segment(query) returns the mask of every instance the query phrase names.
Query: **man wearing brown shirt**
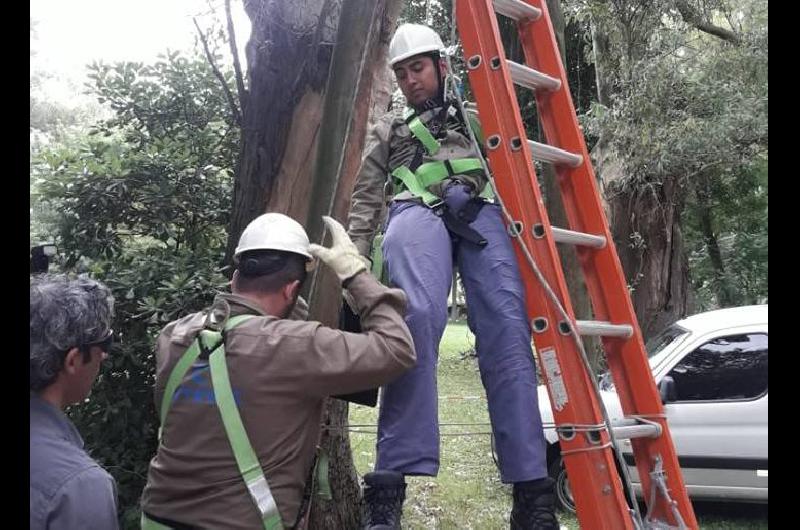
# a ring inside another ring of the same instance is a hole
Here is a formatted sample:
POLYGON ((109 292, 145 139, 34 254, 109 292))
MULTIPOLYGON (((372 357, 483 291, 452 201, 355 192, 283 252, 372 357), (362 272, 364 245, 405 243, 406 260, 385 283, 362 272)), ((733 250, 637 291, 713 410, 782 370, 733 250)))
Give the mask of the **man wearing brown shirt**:
POLYGON ((341 224, 330 218, 323 218, 334 239, 331 249, 310 244, 302 226, 284 215, 271 213, 258 217, 243 232, 235 256, 237 268, 232 281, 232 294, 219 295, 208 312, 196 313, 166 325, 157 340, 156 406, 162 411, 162 435, 157 454, 152 461, 142 500, 144 528, 224 528, 229 529, 296 528, 304 513, 304 492, 314 464, 324 397, 361 391, 384 384, 414 365, 416 358, 410 333, 403 319, 407 300, 401 290, 385 288, 365 271, 365 264, 341 224), (319 323, 287 319, 298 297, 313 255, 333 269, 354 301, 362 322, 363 333, 349 333, 325 327, 319 323), (229 388, 257 463, 256 479, 250 480, 240 469, 239 454, 235 456, 228 433, 228 419, 221 416, 220 387, 213 381, 215 344, 200 345, 203 351, 187 369, 178 386, 170 388, 170 377, 184 355, 198 344, 197 337, 207 328, 223 329, 223 353, 230 381, 229 388), (237 320, 235 327, 225 324, 237 320))

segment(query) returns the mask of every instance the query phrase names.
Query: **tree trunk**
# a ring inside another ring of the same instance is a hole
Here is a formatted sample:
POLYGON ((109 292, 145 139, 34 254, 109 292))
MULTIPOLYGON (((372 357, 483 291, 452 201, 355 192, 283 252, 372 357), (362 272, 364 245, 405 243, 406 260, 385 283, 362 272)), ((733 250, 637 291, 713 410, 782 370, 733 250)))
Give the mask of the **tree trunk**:
POLYGON ((628 281, 639 325, 646 341, 667 325, 686 315, 688 307, 688 264, 685 251, 680 218, 683 207, 683 193, 676 189, 676 179, 668 179, 660 186, 648 186, 624 190, 619 182, 611 187, 612 194, 609 200, 613 213, 611 229, 619 256, 628 281))
MULTIPOLYGON (((320 241, 323 235, 322 214, 345 220, 361 155, 371 102, 383 111, 388 107, 389 90, 375 80, 387 77, 386 58, 390 35, 400 10, 400 0, 365 2, 358 0, 309 0, 301 4, 272 0, 247 0, 244 7, 252 23, 251 37, 247 47, 249 90, 243 102, 243 133, 235 180, 232 215, 225 261, 229 264, 239 236, 248 222, 265 211, 283 212, 304 224, 312 241, 320 241), (379 98, 374 97, 373 85, 378 88, 379 98)), ((323 419, 324 430, 320 444, 330 457, 330 478, 333 502, 314 499, 309 526, 315 529, 357 528, 360 523, 359 485, 352 459, 347 428, 348 404, 329 398, 323 419)), ((307 284, 311 318, 336 328, 341 297, 337 278, 326 268, 320 266, 307 284)))
MULTIPOLYGON (((601 183, 613 238, 629 287, 638 322, 645 341, 657 333, 664 327, 687 314, 689 303, 688 261, 681 229, 681 215, 684 205, 685 190, 676 177, 667 176, 652 180, 644 179, 632 184, 625 174, 623 160, 613 147, 607 132, 603 132, 592 153, 596 172, 601 183)), ((599 102, 607 106, 612 105, 613 88, 611 66, 614 53, 622 54, 622 44, 617 51, 604 28, 604 22, 595 16, 592 20, 592 37, 599 102)))
MULTIPOLYGON (((312 242, 323 238, 322 213, 344 221, 349 211, 350 199, 359 167, 369 118, 384 113, 388 105, 390 94, 385 87, 389 74, 387 63, 388 43, 402 3, 397 0, 377 0, 373 2, 358 0, 344 0, 330 78, 324 102, 321 129, 325 133, 319 143, 314 166, 314 184, 308 201, 302 200, 309 207, 305 224, 312 242)), ((334 428, 323 430, 320 446, 330 455, 330 479, 333 501, 316 500, 312 507, 309 529, 340 529, 359 528, 361 519, 359 483, 353 463, 348 430, 348 403, 329 398, 323 420, 324 424, 334 428)), ((341 301, 339 281, 328 268, 318 267, 310 282, 309 291, 312 318, 330 326, 337 326, 341 301)))
POLYGON ((695 195, 697 200, 699 221, 705 244, 714 272, 714 288, 718 305, 722 307, 728 307, 734 305, 735 301, 732 287, 726 273, 720 247, 713 226, 713 219, 711 199, 710 176, 701 172, 694 181, 695 195))
POLYGON ((324 93, 328 78, 342 0, 309 0, 301 4, 272 0, 248 0, 243 4, 252 24, 252 31, 246 50, 248 69, 249 89, 241 106, 243 113, 243 128, 234 181, 233 200, 225 262, 230 263, 239 235, 248 223, 266 210, 282 212, 301 220, 308 216, 308 198, 312 188, 311 170, 322 113, 324 93))

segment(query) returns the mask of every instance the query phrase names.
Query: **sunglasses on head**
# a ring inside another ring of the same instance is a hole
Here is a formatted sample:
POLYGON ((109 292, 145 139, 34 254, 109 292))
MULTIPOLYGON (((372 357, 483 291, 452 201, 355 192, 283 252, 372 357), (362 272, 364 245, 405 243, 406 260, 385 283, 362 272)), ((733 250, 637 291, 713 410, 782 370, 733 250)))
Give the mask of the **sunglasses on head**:
POLYGON ((86 348, 96 347, 100 348, 104 352, 108 353, 114 341, 114 334, 113 329, 109 329, 108 334, 103 338, 97 341, 85 344, 86 348))

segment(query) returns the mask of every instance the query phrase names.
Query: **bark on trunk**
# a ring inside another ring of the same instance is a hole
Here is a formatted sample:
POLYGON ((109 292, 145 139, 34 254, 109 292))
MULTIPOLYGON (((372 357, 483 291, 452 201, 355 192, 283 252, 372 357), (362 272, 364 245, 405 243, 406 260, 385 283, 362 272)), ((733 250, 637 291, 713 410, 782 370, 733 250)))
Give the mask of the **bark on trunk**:
MULTIPOLYGON (((400 9, 400 0, 365 2, 358 0, 313 0, 291 3, 280 0, 245 0, 245 9, 253 25, 247 48, 249 90, 241 106, 244 110, 242 140, 236 171, 232 214, 225 260, 230 263, 240 233, 249 221, 267 210, 285 213, 305 224, 312 240, 319 241, 322 235, 321 215, 331 215, 339 220, 345 219, 361 155, 368 116, 374 108, 387 109, 389 95, 384 82, 375 82, 389 75, 386 65, 388 42, 400 9)), ((347 428, 347 403, 329 398, 323 418, 324 429, 320 444, 330 457, 330 479, 333 501, 313 499, 308 528, 323 529, 359 528, 361 515, 357 476, 352 459, 347 428)), ((337 327, 340 296, 338 281, 323 265, 309 281, 311 318, 337 327)))
MULTIPOLYGON (((325 213, 343 222, 347 217, 356 175, 359 168, 369 117, 384 113, 390 97, 384 79, 388 79, 387 57, 388 43, 402 4, 397 0, 377 0, 373 2, 358 0, 345 0, 342 8, 339 33, 328 88, 323 106, 322 132, 314 164, 314 186, 308 194, 297 197, 309 206, 305 224, 312 241, 322 240, 324 228, 320 216, 325 213)), ((359 528, 361 523, 360 494, 357 474, 353 464, 348 430, 348 403, 330 398, 324 416, 324 424, 332 428, 323 430, 320 446, 330 455, 330 480, 333 497, 331 501, 317 500, 312 507, 309 528, 320 529, 359 528)), ((312 278, 309 290, 311 318, 336 327, 341 304, 339 281, 329 269, 320 267, 312 278)))
POLYGON ((234 183, 232 212, 225 258, 225 263, 230 263, 239 236, 248 222, 268 209, 284 213, 301 220, 307 216, 307 201, 303 200, 312 189, 310 164, 315 153, 325 89, 329 74, 342 0, 309 0, 301 4, 272 0, 251 0, 244 3, 245 10, 252 23, 251 36, 246 49, 248 68, 249 90, 241 106, 243 110, 243 130, 234 183))
POLYGON ((676 188, 676 179, 668 179, 660 186, 645 186, 634 189, 621 190, 621 184, 617 183, 611 187, 610 203, 613 213, 611 228, 618 254, 631 290, 631 295, 639 324, 646 341, 667 325, 686 315, 688 308, 688 264, 685 252, 680 218, 683 207, 682 191, 676 188))

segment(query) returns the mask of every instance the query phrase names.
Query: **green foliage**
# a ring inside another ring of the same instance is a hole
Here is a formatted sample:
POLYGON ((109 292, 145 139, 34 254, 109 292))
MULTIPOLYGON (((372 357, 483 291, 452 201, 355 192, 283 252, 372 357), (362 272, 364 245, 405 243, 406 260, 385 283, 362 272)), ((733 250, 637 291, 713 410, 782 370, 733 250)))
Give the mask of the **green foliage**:
POLYGON ((450 21, 452 6, 452 0, 409 0, 405 2, 403 11, 399 17, 398 24, 409 23, 424 24, 429 26, 437 32, 441 37, 446 46, 450 44, 451 25, 450 21))
POLYGON ((45 85, 57 85, 61 91, 65 89, 77 96, 79 90, 69 79, 65 79, 60 75, 44 70, 38 56, 38 33, 36 29, 38 22, 30 18, 30 39, 31 43, 30 52, 31 63, 30 76, 30 118, 31 148, 33 152, 48 141, 65 141, 75 132, 82 129, 91 122, 98 118, 102 110, 99 104, 77 97, 67 103, 49 100, 45 94, 45 85))
POLYGON ((708 176, 711 189, 711 200, 703 207, 694 201, 688 205, 686 219, 687 239, 691 242, 689 260, 698 311, 716 308, 722 305, 744 305, 764 303, 768 302, 768 179, 767 158, 758 158, 750 165, 742 168, 734 174, 713 174, 708 176), (713 227, 722 255, 724 270, 720 271, 712 262, 701 228, 701 215, 712 211, 713 227), (723 294, 727 297, 724 304, 720 299, 723 294))
POLYGON ((602 136, 621 164, 622 177, 608 189, 613 193, 659 196, 667 185, 672 191, 669 195, 678 212, 685 208, 681 223, 690 257, 690 275, 697 299, 698 310, 767 300, 767 265, 768 49, 766 7, 756 2, 746 0, 708 4, 710 21, 736 33, 739 42, 733 43, 690 27, 675 10, 626 2, 572 2, 578 16, 588 16, 606 31, 612 44, 607 63, 614 67, 606 73, 613 88, 609 107, 595 103, 582 119, 590 136, 602 136), (721 251, 721 263, 712 259, 717 244, 721 251))
POLYGON ((616 95, 612 108, 608 109, 598 104, 594 106, 587 121, 591 132, 608 134, 615 148, 623 155, 628 185, 638 185, 645 181, 659 181, 669 176, 680 175, 683 180, 689 180, 709 167, 736 167, 747 163, 766 150, 767 132, 766 50, 754 42, 752 47, 740 48, 717 42, 710 37, 698 37, 693 50, 688 47, 684 33, 676 31, 669 35, 661 34, 661 46, 676 52, 645 58, 633 71, 624 89, 616 95))
POLYGON ((91 66, 89 91, 114 114, 81 137, 43 147, 32 161, 32 200, 41 216, 36 237, 54 239, 59 247, 60 268, 89 274, 109 285, 116 298, 114 328, 119 338, 97 381, 90 400, 69 410, 94 457, 110 470, 118 482, 121 514, 125 528, 137 528, 139 496, 145 483, 148 463, 155 453, 158 422, 153 404, 154 340, 164 323, 207 306, 215 291, 224 287, 226 280, 220 271, 229 216, 233 164, 238 137, 223 90, 203 56, 169 53, 153 65, 126 62, 112 65, 98 64, 91 66))

